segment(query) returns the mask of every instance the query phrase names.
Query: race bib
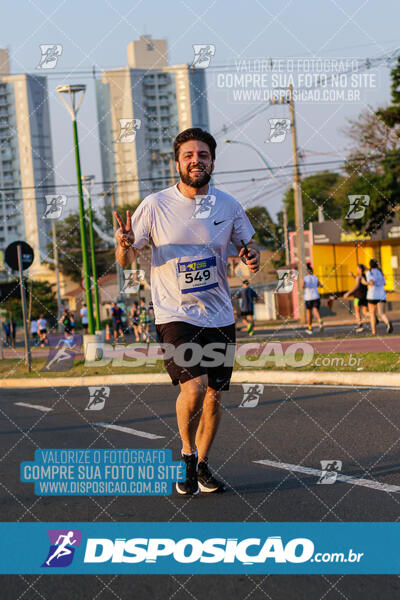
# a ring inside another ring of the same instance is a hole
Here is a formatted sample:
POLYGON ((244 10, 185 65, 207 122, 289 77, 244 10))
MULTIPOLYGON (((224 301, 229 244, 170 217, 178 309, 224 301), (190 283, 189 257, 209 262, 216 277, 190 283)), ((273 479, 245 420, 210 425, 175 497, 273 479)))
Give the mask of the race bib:
POLYGON ((182 294, 205 290, 216 287, 218 286, 216 260, 216 256, 188 262, 178 262, 178 274, 180 290, 182 294))

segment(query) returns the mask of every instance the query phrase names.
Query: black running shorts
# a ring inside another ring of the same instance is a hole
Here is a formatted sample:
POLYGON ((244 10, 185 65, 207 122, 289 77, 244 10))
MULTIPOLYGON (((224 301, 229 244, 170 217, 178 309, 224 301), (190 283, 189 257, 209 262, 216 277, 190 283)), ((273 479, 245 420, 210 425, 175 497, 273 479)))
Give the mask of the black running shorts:
POLYGON ((310 310, 315 307, 315 308, 319 309, 320 307, 320 298, 312 300, 306 300, 305 303, 306 309, 310 310))
POLYGON ((171 378, 174 386, 205 374, 208 374, 208 386, 218 391, 228 391, 233 368, 235 344, 235 324, 223 327, 215 328, 196 326, 186 322, 171 322, 164 324, 156 325, 159 344, 171 345, 170 349, 164 350, 164 363, 167 371, 171 378), (174 352, 172 347, 179 350, 174 352), (213 349, 211 344, 216 344, 213 349))

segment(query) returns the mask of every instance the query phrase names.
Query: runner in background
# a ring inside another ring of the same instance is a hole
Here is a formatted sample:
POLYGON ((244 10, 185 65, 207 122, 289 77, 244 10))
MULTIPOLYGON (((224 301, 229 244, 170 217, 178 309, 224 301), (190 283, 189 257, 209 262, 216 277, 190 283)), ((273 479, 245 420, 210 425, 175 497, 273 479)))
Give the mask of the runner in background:
POLYGON ((370 268, 363 279, 363 283, 368 286, 367 297, 372 334, 376 336, 376 331, 377 315, 386 324, 387 332, 388 334, 393 332, 393 326, 385 313, 386 296, 386 292, 384 288, 386 281, 384 276, 376 260, 372 259, 370 261, 370 268))
POLYGON ((64 312, 59 321, 60 324, 63 325, 64 329, 65 332, 68 336, 73 334, 73 322, 72 317, 68 309, 64 308, 64 312))
POLYGON ((363 283, 366 273, 366 268, 362 263, 357 266, 357 275, 354 275, 350 270, 350 276, 355 277, 355 284, 353 288, 344 294, 343 298, 348 298, 349 296, 353 296, 353 301, 355 314, 357 325, 356 332, 362 332, 364 328, 361 315, 361 309, 365 317, 369 319, 369 315, 367 299, 367 294, 368 286, 363 283))
POLYGON ((88 332, 88 310, 86 304, 87 303, 83 303, 82 307, 80 310, 82 328, 85 334, 89 333, 88 332))
POLYGON ((153 302, 151 301, 149 302, 148 313, 149 333, 149 339, 156 341, 157 337, 155 327, 155 315, 154 311, 153 302))
POLYGON ((38 322, 36 318, 34 318, 31 320, 30 329, 31 337, 34 345, 37 345, 38 339, 38 322))
POLYGON ((249 281, 247 280, 242 281, 243 287, 236 292, 235 297, 239 299, 241 314, 242 321, 246 328, 250 336, 254 335, 254 302, 258 299, 258 295, 253 288, 249 287, 249 281))
POLYGON ((140 324, 140 332, 142 341, 149 342, 149 320, 148 309, 145 302, 145 298, 142 297, 140 300, 139 314, 140 324))
POLYGON ((323 287, 321 283, 313 273, 313 269, 310 263, 307 263, 307 273, 304 278, 302 285, 304 292, 304 296, 307 318, 307 328, 306 333, 310 335, 312 334, 312 323, 313 313, 319 324, 319 330, 323 331, 323 323, 319 312, 320 306, 320 295, 318 291, 318 287, 323 287))
POLYGON ((43 314, 41 314, 38 321, 38 326, 39 334, 41 345, 43 348, 45 344, 48 343, 47 332, 47 321, 44 317, 43 314))
POLYGON ((135 337, 135 341, 138 342, 140 341, 140 327, 139 310, 139 306, 137 301, 135 301, 131 309, 130 313, 131 323, 135 337))
POLYGON ((73 313, 72 313, 69 311, 68 310, 71 324, 72 334, 73 335, 75 331, 75 319, 73 313))
POLYGON ((11 346, 11 330, 10 326, 8 322, 3 322, 3 328, 5 336, 5 345, 10 346, 11 346))
POLYGON ((122 315, 124 312, 122 308, 118 306, 115 302, 112 302, 110 311, 112 319, 113 324, 113 328, 114 338, 117 342, 120 335, 123 341, 125 341, 122 323, 122 315))

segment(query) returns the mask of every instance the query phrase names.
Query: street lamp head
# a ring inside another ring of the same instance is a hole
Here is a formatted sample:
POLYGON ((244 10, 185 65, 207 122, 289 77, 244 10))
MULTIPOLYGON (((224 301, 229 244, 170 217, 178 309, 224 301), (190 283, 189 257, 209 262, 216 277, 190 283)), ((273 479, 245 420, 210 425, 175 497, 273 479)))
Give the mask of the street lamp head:
POLYGON ((86 89, 86 85, 82 84, 66 84, 62 85, 58 85, 56 89, 57 93, 74 93, 83 91, 83 93, 86 89))
POLYGON ((232 143, 232 140, 227 139, 223 141, 226 143, 232 143))
POLYGON ((82 181, 82 183, 87 183, 85 184, 91 185, 94 183, 95 177, 94 175, 82 175, 81 179, 82 181))
POLYGON ((94 182, 95 176, 93 175, 82 175, 81 178, 83 188, 87 196, 90 197, 91 195, 90 191, 94 182))
POLYGON ((76 115, 84 97, 86 89, 86 85, 82 84, 65 84, 57 86, 56 90, 71 116, 74 121, 76 119, 76 115), (65 99, 65 95, 68 95, 69 102, 65 99), (77 103, 77 97, 80 93, 81 95, 77 103))

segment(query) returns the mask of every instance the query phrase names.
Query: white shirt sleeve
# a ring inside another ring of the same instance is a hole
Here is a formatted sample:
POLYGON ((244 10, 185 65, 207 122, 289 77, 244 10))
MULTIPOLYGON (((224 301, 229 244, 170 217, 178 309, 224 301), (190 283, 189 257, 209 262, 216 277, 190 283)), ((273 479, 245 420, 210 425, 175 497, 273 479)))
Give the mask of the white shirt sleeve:
POLYGON ((233 228, 231 236, 231 240, 235 246, 242 246, 242 240, 247 244, 252 238, 255 232, 242 206, 238 203, 235 211, 233 223, 233 228))
POLYGON ((132 228, 135 238, 134 247, 140 249, 149 243, 152 225, 152 218, 149 203, 146 197, 139 205, 132 217, 132 228))

